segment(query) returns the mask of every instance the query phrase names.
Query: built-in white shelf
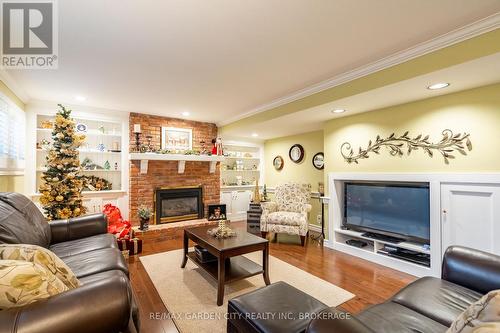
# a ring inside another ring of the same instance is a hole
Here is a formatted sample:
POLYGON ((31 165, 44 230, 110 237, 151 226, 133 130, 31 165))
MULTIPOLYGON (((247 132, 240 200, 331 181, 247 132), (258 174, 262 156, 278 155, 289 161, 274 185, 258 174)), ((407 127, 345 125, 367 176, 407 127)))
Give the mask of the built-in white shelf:
MULTIPOLYGON (((97 172, 121 172, 121 170, 116 170, 112 169, 112 170, 101 169, 98 169, 94 170, 81 170, 81 172, 92 172, 90 173, 97 172)), ((37 168, 36 172, 43 172, 47 171, 47 168, 43 167, 45 168, 37 168)))
POLYGON ((242 157, 230 156, 226 156, 226 159, 229 160, 255 160, 257 161, 261 159, 257 157, 242 157))
POLYGON ((195 155, 173 154, 145 153, 129 153, 129 160, 141 160, 140 171, 141 174, 146 174, 148 169, 148 161, 152 160, 155 161, 178 161, 178 173, 184 173, 185 168, 185 164, 187 161, 204 162, 209 162, 209 172, 214 173, 216 169, 216 163, 224 160, 226 158, 223 156, 205 155, 195 155))
MULTIPOLYGON (((124 194, 127 192, 123 190, 103 190, 101 191, 82 191, 82 196, 86 197, 89 196, 100 196, 110 194, 108 195, 117 194, 124 194)), ((39 197, 42 195, 41 194, 37 192, 30 195, 30 197, 35 198, 39 197)))
MULTIPOLYGON (((118 155, 118 157, 121 153, 122 152, 108 151, 91 150, 85 149, 78 149, 79 153, 86 154, 94 154, 113 155, 118 155)), ((37 152, 46 153, 50 152, 49 151, 48 149, 43 149, 37 149, 37 152)))
MULTIPOLYGON (((121 133, 103 133, 98 130, 89 130, 86 132, 78 132, 78 134, 81 134, 87 136, 106 136, 117 137, 121 137, 121 133)), ((51 128, 36 128, 37 132, 44 133, 50 133, 54 130, 51 128)))
POLYGON ((363 232, 353 231, 354 230, 335 229, 335 233, 350 236, 355 238, 369 241, 383 245, 387 245, 394 246, 400 248, 430 255, 431 252, 429 247, 424 247, 423 244, 419 244, 410 242, 405 242, 395 243, 387 241, 379 240, 363 236, 362 237, 363 232))
MULTIPOLYGON (((220 186, 221 190, 227 190, 244 189, 255 188, 255 185, 227 185, 225 186, 220 186)), ((260 188, 262 187, 261 185, 260 188)))

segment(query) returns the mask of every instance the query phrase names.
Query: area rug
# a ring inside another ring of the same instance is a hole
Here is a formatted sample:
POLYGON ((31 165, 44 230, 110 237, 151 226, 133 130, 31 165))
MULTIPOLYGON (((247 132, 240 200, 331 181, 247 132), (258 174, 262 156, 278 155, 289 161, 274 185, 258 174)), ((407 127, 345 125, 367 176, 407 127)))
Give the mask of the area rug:
MULTIPOLYGON (((216 306, 216 281, 189 260, 185 268, 180 268, 183 250, 175 250, 162 253, 139 257, 167 309, 170 314, 154 314, 155 318, 161 320, 172 318, 181 333, 202 332, 217 333, 226 331, 227 300, 265 286, 262 275, 258 275, 253 277, 226 285, 225 290, 224 305, 216 306)), ((337 306, 354 297, 352 293, 323 280, 270 255, 269 269, 271 282, 284 281, 321 301, 329 306, 337 306)), ((257 263, 262 264, 262 251, 244 255, 257 263)))

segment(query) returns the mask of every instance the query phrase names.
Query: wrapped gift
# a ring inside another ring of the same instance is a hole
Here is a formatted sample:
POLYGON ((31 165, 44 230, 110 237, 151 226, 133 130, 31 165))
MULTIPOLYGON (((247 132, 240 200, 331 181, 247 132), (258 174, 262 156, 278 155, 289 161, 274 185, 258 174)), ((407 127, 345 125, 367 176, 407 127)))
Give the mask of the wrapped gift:
POLYGON ((124 251, 129 250, 129 241, 131 240, 124 238, 120 239, 117 239, 118 247, 121 251, 124 251))
POLYGON ((105 204, 103 212, 107 217, 108 221, 108 232, 114 235, 118 240, 123 239, 129 239, 133 238, 133 233, 131 223, 128 221, 123 219, 119 208, 111 204, 105 204))
POLYGON ((142 252, 142 240, 137 238, 134 238, 130 239, 128 244, 129 248, 128 247, 129 253, 130 255, 134 255, 139 254, 142 252))

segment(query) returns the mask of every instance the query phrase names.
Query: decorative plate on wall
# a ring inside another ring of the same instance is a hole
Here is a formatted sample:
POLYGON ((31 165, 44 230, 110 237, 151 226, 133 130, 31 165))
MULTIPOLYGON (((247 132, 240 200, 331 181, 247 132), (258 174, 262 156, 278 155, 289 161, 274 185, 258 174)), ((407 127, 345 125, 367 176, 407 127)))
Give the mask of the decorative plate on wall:
POLYGON ((301 144, 296 144, 292 146, 289 151, 289 156, 292 161, 296 163, 300 163, 304 157, 304 149, 301 144))
POLYGON ((284 161, 282 157, 278 155, 273 160, 273 165, 275 169, 279 171, 280 170, 282 169, 284 165, 284 161))
POLYGON ((312 160, 312 163, 315 168, 319 170, 325 169, 324 168, 324 156, 323 152, 319 152, 315 154, 312 160))
POLYGON ((76 126, 77 133, 78 132, 87 132, 87 125, 82 123, 78 123, 76 126))

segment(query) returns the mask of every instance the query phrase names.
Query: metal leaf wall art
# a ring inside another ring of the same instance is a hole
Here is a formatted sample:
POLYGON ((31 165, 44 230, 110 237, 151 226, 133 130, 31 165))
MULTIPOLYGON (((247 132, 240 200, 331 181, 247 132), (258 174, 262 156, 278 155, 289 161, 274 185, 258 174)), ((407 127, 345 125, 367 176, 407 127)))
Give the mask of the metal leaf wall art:
POLYGON ((349 142, 342 143, 341 149, 341 153, 346 162, 359 164, 359 160, 368 158, 370 153, 380 154, 380 147, 386 147, 392 156, 403 156, 405 149, 409 156, 412 151, 422 149, 430 158, 434 155, 433 151, 438 152, 443 157, 446 164, 449 164, 449 160, 455 158, 452 152, 458 152, 463 155, 467 155, 467 151, 472 151, 472 145, 470 139, 470 134, 466 133, 454 134, 449 128, 442 131, 442 140, 436 143, 429 142, 429 135, 424 136, 420 134, 412 139, 407 131, 402 135, 398 137, 393 133, 388 137, 384 139, 377 135, 375 141, 370 140, 366 149, 359 148, 358 152, 356 155, 349 142))

